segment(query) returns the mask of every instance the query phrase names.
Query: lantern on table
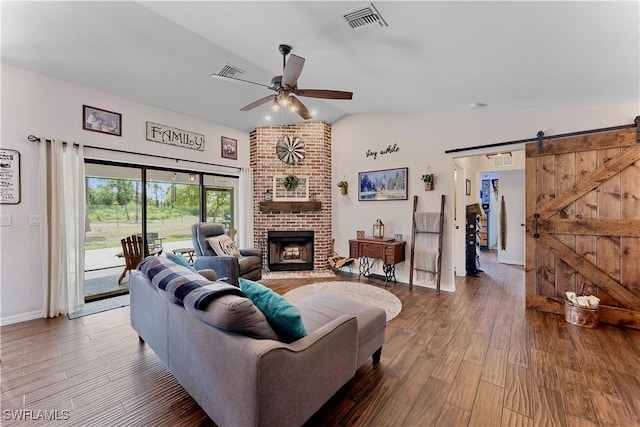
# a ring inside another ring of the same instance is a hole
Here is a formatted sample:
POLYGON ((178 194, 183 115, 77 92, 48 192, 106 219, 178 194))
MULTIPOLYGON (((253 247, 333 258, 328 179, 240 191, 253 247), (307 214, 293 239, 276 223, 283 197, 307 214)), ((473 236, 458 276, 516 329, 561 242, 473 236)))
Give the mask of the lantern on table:
POLYGON ((376 238, 380 238, 384 237, 384 225, 380 219, 377 219, 375 224, 373 226, 373 236, 376 238))

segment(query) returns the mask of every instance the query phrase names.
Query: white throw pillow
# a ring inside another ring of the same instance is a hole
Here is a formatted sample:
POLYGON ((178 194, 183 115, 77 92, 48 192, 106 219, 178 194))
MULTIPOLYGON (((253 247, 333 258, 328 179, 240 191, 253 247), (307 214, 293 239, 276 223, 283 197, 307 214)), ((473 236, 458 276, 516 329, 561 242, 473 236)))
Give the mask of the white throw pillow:
POLYGON ((237 257, 241 255, 233 240, 226 234, 224 234, 206 239, 214 251, 218 256, 235 256, 237 257))

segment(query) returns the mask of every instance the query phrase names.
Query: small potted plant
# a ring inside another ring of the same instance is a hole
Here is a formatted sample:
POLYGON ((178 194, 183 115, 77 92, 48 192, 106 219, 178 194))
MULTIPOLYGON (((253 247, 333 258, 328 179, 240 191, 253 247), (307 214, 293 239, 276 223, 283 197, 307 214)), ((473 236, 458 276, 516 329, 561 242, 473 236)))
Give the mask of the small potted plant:
POLYGON ((346 195, 348 192, 348 182, 343 180, 337 183, 337 185, 340 189, 342 195, 346 195))
POLYGON ((292 191, 296 190, 299 184, 299 178, 292 174, 290 174, 285 177, 284 177, 282 182, 284 187, 287 191, 292 191))
POLYGON ((432 173, 429 173, 422 175, 420 179, 424 182, 425 187, 425 191, 430 191, 434 189, 434 174, 432 173))

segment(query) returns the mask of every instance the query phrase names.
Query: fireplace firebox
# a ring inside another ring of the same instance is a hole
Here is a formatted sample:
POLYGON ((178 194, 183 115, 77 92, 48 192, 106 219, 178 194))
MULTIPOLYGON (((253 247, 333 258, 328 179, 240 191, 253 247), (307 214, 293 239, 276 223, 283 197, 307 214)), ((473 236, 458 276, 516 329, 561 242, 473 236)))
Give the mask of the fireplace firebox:
POLYGON ((291 271, 314 270, 314 231, 268 231, 268 241, 267 248, 268 266, 270 271, 291 271))

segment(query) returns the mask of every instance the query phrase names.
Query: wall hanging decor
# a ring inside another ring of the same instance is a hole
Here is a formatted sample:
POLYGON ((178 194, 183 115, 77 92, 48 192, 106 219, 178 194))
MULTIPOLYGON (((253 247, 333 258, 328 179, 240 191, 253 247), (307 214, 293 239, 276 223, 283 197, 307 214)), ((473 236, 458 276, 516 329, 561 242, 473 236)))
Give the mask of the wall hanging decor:
POLYGON ((121 136, 122 126, 122 114, 101 109, 94 107, 83 105, 83 124, 82 128, 85 130, 109 134, 112 135, 121 136))
POLYGON ((337 185, 340 189, 342 195, 347 195, 348 193, 348 182, 343 180, 337 183, 337 185))
POLYGON ((146 121, 146 140, 156 142, 167 144, 200 151, 205 151, 205 136, 197 133, 176 128, 152 122, 146 121))
POLYGON ((292 174, 290 174, 284 177, 282 182, 284 187, 287 191, 293 191, 297 188, 299 184, 299 180, 298 177, 292 174))
POLYGON ((309 177, 296 176, 293 173, 282 177, 273 177, 273 201, 309 201, 309 177))
POLYGON ((407 186, 407 180, 408 168, 400 168, 366 172, 360 172, 358 175, 358 201, 364 201, 395 200, 407 200, 408 195, 407 186))
POLYGON ((430 191, 434 190, 434 185, 435 177, 432 171, 430 166, 428 166, 427 170, 428 171, 419 178, 424 182, 425 190, 426 191, 430 191))
POLYGON ((237 141, 238 140, 222 136, 221 139, 221 157, 229 159, 237 160, 237 141))
POLYGON ((299 137, 292 135, 285 135, 278 139, 276 146, 276 154, 281 161, 288 165, 294 165, 302 162, 305 157, 305 144, 299 137))
POLYGON ((20 154, 18 151, 6 149, 0 149, 0 204, 19 204, 21 199, 20 178, 20 154))

